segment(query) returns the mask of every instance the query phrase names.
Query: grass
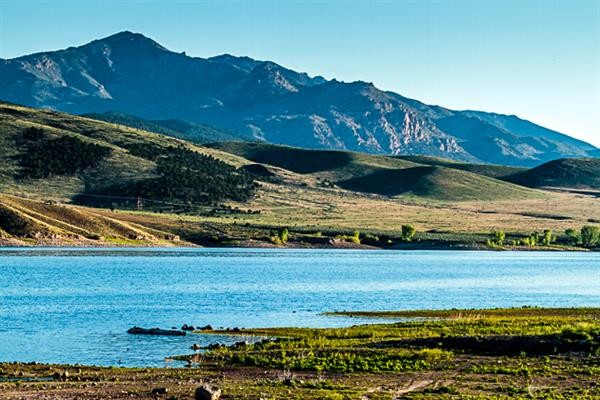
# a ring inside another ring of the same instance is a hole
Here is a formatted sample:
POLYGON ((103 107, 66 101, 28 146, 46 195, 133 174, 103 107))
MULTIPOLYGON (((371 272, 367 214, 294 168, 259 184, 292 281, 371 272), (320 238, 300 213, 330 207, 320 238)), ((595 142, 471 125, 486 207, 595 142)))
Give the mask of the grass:
POLYGON ((511 309, 398 311, 371 314, 379 317, 396 315, 400 322, 329 329, 293 328, 245 329, 240 332, 218 331, 203 334, 233 334, 245 338, 268 338, 259 342, 216 348, 207 352, 177 357, 192 361, 188 368, 115 368, 13 363, 0 363, 0 391, 4 399, 35 398, 43 396, 47 398, 144 399, 153 398, 152 388, 163 387, 168 391, 164 398, 191 399, 195 388, 205 383, 218 386, 226 399, 399 399, 475 399, 486 400, 509 399, 599 399, 600 391, 597 380, 600 375, 600 357, 598 350, 600 335, 600 308, 562 308, 548 309, 527 307, 511 309), (556 347, 541 346, 548 337, 555 340, 556 347))

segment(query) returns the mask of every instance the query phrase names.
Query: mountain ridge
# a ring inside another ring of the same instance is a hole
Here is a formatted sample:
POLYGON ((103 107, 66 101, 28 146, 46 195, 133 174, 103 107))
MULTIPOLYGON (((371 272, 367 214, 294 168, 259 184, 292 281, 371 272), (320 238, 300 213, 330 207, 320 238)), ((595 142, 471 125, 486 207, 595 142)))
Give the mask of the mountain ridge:
POLYGON ((49 52, 36 53, 8 60, 0 60, 0 99, 35 107, 53 109, 78 114, 116 112, 133 115, 148 120, 179 120, 208 125, 271 143, 318 149, 336 149, 395 155, 428 155, 468 162, 493 163, 517 166, 534 166, 557 158, 594 156, 599 152, 594 146, 514 116, 470 110, 457 111, 407 98, 391 91, 384 91, 365 81, 343 82, 294 71, 273 62, 226 54, 207 58, 193 57, 171 51, 142 34, 125 31, 80 46, 49 52))

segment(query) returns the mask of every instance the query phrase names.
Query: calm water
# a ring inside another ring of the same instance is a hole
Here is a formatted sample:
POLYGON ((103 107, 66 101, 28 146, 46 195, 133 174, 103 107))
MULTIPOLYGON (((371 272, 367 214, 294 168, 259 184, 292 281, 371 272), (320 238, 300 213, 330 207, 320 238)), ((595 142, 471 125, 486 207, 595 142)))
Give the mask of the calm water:
POLYGON ((231 338, 197 335, 182 337, 154 337, 129 335, 124 332, 133 325, 168 328, 185 323, 218 327, 314 326, 344 326, 366 321, 344 317, 326 317, 319 313, 334 310, 375 310, 500 307, 529 305, 544 306, 600 306, 600 253, 393 251, 226 249, 96 250, 86 249, 60 250, 46 249, 24 250, 0 249, 0 361, 22 361, 141 366, 164 365, 165 356, 188 353, 192 343, 208 344, 213 341, 225 342, 231 338))

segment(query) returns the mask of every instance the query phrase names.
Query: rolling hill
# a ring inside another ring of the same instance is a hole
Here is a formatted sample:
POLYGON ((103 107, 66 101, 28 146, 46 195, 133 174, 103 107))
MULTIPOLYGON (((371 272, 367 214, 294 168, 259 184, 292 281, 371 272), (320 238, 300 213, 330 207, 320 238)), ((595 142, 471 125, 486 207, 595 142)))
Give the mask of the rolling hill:
POLYGON ((600 190, 600 159, 592 158, 585 158, 581 159, 562 159, 551 161, 531 169, 519 172, 511 175, 504 179, 524 186, 541 188, 540 187, 566 188, 583 189, 600 190))
POLYGON ((522 169, 490 165, 474 165, 427 157, 393 157, 350 152, 325 150, 312 150, 258 143, 236 142, 211 143, 210 147, 234 154, 255 162, 268 164, 302 174, 310 174, 322 180, 330 181, 340 187, 352 191, 391 196, 405 195, 447 201, 514 199, 540 196, 539 194, 526 188, 495 179, 522 169))
POLYGON ((30 106, 54 109, 76 114, 117 112, 147 120, 141 127, 188 139, 199 138, 200 142, 250 138, 266 142, 315 149, 346 150, 389 155, 426 155, 472 163, 487 163, 531 167, 556 158, 596 156, 599 152, 594 146, 514 116, 474 111, 457 111, 430 105, 376 87, 371 83, 359 81, 350 83, 309 76, 271 62, 229 55, 201 58, 173 52, 141 34, 122 32, 81 46, 52 52, 46 52, 0 61, 0 99, 30 106), (222 131, 233 132, 235 137, 224 137, 222 131))

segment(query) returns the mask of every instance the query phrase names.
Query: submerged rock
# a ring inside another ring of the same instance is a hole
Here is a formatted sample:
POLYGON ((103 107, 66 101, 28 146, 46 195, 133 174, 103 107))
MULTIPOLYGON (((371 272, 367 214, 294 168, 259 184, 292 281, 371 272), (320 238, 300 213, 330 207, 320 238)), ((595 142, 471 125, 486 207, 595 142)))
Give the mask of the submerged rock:
POLYGON ((133 334, 139 334, 156 335, 179 336, 185 336, 186 334, 185 332, 174 330, 168 330, 157 328, 152 328, 148 329, 135 326, 129 329, 126 333, 133 334))
POLYGON ((199 330, 204 331, 209 331, 213 330, 213 328, 210 324, 202 327, 198 327, 199 330))
POLYGON ((194 326, 192 325, 183 324, 183 327, 182 325, 181 330, 187 331, 191 331, 195 330, 194 326))

